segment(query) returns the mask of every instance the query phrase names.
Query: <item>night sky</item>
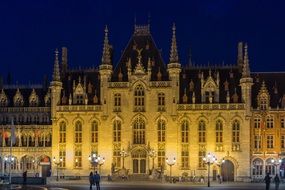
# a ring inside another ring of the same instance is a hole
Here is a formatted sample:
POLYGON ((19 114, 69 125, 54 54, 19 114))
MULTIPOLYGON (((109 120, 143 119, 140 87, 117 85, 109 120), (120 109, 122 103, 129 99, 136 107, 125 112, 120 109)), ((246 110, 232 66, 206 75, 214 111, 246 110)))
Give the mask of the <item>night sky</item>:
POLYGON ((172 23, 176 22, 178 49, 181 63, 185 65, 188 61, 189 48, 191 48, 193 61, 197 64, 221 64, 224 60, 225 64, 236 64, 237 45, 238 41, 248 41, 251 71, 285 71, 285 10, 285 1, 243 0, 191 0, 161 1, 149 0, 112 1, 76 0, 17 0, 13 1, 3 0, 0 4, 0 74, 6 80, 9 71, 12 75, 13 82, 21 84, 36 83, 41 83, 44 73, 51 79, 55 48, 68 47, 69 66, 73 68, 81 66, 81 68, 99 65, 101 59, 104 30, 104 26, 109 25, 109 39, 115 50, 115 64, 117 63, 121 53, 128 42, 133 32, 135 16, 137 25, 147 24, 150 17, 151 32, 157 46, 161 49, 165 63, 169 62, 169 55, 172 23))

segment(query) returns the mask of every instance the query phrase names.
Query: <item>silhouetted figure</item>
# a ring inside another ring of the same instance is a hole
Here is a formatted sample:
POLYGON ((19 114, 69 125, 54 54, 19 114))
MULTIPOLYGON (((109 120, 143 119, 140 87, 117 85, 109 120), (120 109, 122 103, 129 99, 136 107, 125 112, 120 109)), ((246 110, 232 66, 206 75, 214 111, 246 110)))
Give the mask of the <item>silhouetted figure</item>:
POLYGON ((269 174, 270 173, 267 173, 264 179, 266 186, 266 190, 269 190, 270 186, 271 178, 269 174))
POLYGON ((97 172, 96 170, 95 173, 93 177, 94 183, 95 181, 96 189, 99 190, 100 190, 100 176, 97 172))
POLYGON ((93 172, 90 172, 89 177, 90 189, 92 189, 92 185, 94 184, 93 176, 93 172))
POLYGON ((23 185, 26 185, 27 177, 27 171, 23 172, 23 185))
POLYGON ((222 181, 221 179, 221 176, 219 175, 217 175, 218 181, 220 185, 222 181))
POLYGON ((279 190, 280 179, 277 173, 274 178, 275 188, 275 190, 279 190))

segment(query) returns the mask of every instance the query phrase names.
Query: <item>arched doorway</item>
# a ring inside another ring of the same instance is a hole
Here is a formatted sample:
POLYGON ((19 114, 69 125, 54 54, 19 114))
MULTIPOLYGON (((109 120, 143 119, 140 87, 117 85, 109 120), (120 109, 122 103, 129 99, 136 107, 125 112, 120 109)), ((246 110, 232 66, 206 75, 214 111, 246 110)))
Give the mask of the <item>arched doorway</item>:
POLYGON ((40 176, 43 177, 50 177, 51 175, 51 162, 50 157, 46 156, 47 155, 42 155, 39 159, 39 164, 40 168, 41 168, 39 172, 40 172, 40 176))
POLYGON ((281 161, 280 168, 280 176, 281 178, 285 178, 285 159, 284 157, 281 161))
POLYGON ((143 149, 137 149, 133 151, 132 154, 133 171, 133 174, 146 174, 146 164, 147 152, 143 149))
POLYGON ((222 177, 223 181, 234 181, 234 166, 233 162, 229 160, 225 160, 225 161, 222 165, 222 177))

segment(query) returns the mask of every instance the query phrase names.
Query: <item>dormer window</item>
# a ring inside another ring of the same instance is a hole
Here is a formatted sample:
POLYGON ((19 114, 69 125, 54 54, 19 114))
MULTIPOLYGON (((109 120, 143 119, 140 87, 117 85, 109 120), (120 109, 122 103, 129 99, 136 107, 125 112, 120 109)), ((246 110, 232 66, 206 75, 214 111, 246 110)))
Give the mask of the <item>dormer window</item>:
POLYGON ((6 95, 3 89, 2 88, 2 92, 0 94, 0 106, 3 107, 8 106, 8 100, 6 95))
POLYGON ((267 109, 268 101, 266 96, 262 96, 261 98, 260 96, 260 109, 262 110, 266 110, 267 109))
POLYGON ((269 107, 270 97, 267 89, 265 85, 265 84, 264 80, 263 82, 258 95, 258 105, 260 110, 267 110, 269 107))
POLYGON ((23 106, 24 104, 23 97, 19 89, 17 89, 16 93, 13 99, 14 101, 14 106, 19 107, 19 106, 23 106))
POLYGON ((32 106, 38 106, 39 100, 39 99, 34 89, 33 88, 33 92, 32 90, 30 97, 29 98, 29 105, 32 106))
POLYGON ((73 102, 76 104, 80 104, 78 105, 83 104, 84 104, 85 91, 81 84, 80 79, 79 77, 79 82, 74 91, 73 100, 73 102))

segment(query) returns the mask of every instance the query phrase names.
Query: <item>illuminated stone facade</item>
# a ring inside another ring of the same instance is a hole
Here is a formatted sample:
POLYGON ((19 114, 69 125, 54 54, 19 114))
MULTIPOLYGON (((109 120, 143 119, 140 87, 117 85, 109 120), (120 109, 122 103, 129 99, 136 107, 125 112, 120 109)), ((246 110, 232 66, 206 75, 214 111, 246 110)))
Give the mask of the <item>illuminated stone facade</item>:
MULTIPOLYGON (((94 166, 88 158, 95 153, 106 160, 95 167, 104 175, 112 174, 114 176, 127 172, 130 177, 148 177, 150 172, 154 178, 161 172, 169 176, 170 168, 165 161, 176 159, 175 163, 172 167, 172 176, 207 176, 207 168, 203 159, 209 152, 217 156, 217 162, 210 167, 213 181, 219 173, 226 181, 249 181, 251 177, 263 177, 266 168, 262 167, 263 173, 256 175, 256 159, 279 158, 284 150, 284 90, 278 86, 285 74, 269 73, 270 77, 276 77, 276 86, 279 90, 273 94, 279 97, 276 107, 272 108, 272 93, 265 90, 267 81, 272 79, 264 77, 264 73, 250 73, 247 45, 239 42, 237 64, 229 65, 201 66, 192 64, 191 58, 186 66, 181 66, 178 55, 175 25, 172 29, 173 33, 171 43, 169 64, 165 64, 151 36, 149 26, 135 26, 135 30, 118 63, 114 64, 111 45, 108 40, 108 31, 106 27, 101 64, 96 68, 72 70, 68 68, 67 49, 63 47, 61 63, 59 65, 58 50, 55 54, 53 78, 48 88, 44 85, 38 88, 3 85, 3 89, 0 95, 2 136, 2 156, 9 156, 10 121, 15 120, 17 142, 12 149, 16 165, 12 171, 15 175, 27 169, 30 174, 38 173, 44 176, 51 174, 56 175, 56 163, 58 163, 60 176, 87 176, 94 166), (260 118, 261 123, 266 117, 272 115, 274 126, 267 130, 255 127, 255 118, 260 118), (262 140, 261 147, 256 149, 254 139, 257 134, 266 138, 272 134, 274 141, 273 148, 267 149, 266 141, 262 140), (263 86, 256 82, 257 78, 265 81, 263 86), (27 135, 26 145, 21 139, 23 135, 27 135), (39 119, 39 115, 46 116, 39 119)), ((2 158, 2 172, 7 173, 6 161, 2 158)))

